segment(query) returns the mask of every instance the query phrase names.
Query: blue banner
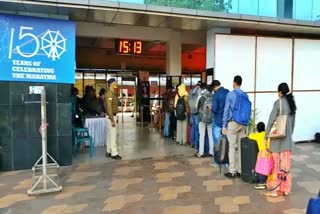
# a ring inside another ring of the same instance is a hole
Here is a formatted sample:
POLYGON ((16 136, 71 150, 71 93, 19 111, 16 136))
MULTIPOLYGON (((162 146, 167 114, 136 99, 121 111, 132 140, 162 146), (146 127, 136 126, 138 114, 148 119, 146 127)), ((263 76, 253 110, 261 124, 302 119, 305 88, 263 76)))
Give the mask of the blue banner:
POLYGON ((0 14, 0 81, 13 81, 36 82, 61 83, 68 83, 73 84, 75 80, 75 23, 70 21, 21 16, 8 15, 0 14))

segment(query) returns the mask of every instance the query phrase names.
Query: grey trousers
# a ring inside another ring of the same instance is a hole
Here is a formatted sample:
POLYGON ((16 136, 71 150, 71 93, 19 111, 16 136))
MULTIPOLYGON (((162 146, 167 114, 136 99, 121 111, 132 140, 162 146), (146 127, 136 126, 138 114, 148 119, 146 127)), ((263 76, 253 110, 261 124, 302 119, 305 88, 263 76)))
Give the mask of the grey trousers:
POLYGON ((188 120, 186 119, 182 121, 181 120, 177 120, 177 126, 176 137, 176 141, 181 144, 186 144, 187 142, 187 126, 188 120))
POLYGON ((237 123, 233 121, 229 121, 227 127, 227 136, 229 143, 229 172, 232 173, 237 173, 235 172, 241 173, 241 146, 240 144, 241 138, 245 137, 246 131, 246 127, 237 123))

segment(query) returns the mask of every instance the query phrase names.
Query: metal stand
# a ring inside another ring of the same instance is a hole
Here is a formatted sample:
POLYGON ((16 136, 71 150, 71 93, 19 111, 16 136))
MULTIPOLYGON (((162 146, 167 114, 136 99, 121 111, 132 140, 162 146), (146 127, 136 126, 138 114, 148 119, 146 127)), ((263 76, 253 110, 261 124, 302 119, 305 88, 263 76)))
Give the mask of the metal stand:
POLYGON ((41 92, 41 123, 40 130, 42 138, 42 155, 35 164, 32 168, 33 174, 32 180, 33 182, 32 188, 28 190, 28 195, 44 194, 45 193, 58 192, 62 190, 62 186, 59 186, 56 181, 58 181, 58 174, 59 166, 57 162, 47 153, 47 131, 46 108, 46 95, 44 87, 41 92), (53 173, 49 174, 48 173, 49 168, 53 170, 53 173), (48 163, 48 156, 52 163, 48 163), (37 175, 40 171, 41 174, 37 175), (39 163, 42 161, 42 164, 39 163))

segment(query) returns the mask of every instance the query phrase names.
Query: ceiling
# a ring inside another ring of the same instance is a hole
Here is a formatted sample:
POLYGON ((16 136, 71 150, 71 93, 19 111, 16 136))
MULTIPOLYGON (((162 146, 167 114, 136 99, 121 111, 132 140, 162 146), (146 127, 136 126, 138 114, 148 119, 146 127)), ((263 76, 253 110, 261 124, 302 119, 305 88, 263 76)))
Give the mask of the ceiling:
MULTIPOLYGON (((164 71, 166 70, 166 44, 162 42, 147 41, 143 41, 143 50, 141 55, 117 55, 115 51, 115 39, 109 38, 93 38, 77 37, 77 67, 86 68, 98 68, 121 69, 121 64, 126 63, 126 69, 135 70, 164 71)), ((181 58, 182 62, 182 69, 185 71, 196 72, 202 72, 205 70, 206 50, 205 46, 194 44, 182 44, 182 54, 181 58)))
POLYGON ((157 27, 191 30, 207 30, 216 27, 224 27, 263 30, 280 31, 297 33, 320 34, 320 23, 314 22, 300 21, 288 19, 281 19, 275 18, 223 13, 208 11, 168 7, 120 2, 116 1, 92 0, 38 0, 0 0, 0 10, 7 13, 11 11, 16 14, 35 13, 43 14, 49 17, 63 17, 76 21, 96 22, 101 23, 129 25, 157 27))

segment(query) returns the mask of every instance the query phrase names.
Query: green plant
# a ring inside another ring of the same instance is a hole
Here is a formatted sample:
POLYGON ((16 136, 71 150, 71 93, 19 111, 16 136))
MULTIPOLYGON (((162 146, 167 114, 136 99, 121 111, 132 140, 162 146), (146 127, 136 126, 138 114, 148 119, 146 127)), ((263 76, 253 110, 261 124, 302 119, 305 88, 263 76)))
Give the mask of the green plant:
POLYGON ((256 126, 256 118, 258 111, 257 113, 257 109, 253 109, 251 113, 251 117, 249 123, 249 125, 247 127, 247 133, 249 134, 255 132, 256 126))

